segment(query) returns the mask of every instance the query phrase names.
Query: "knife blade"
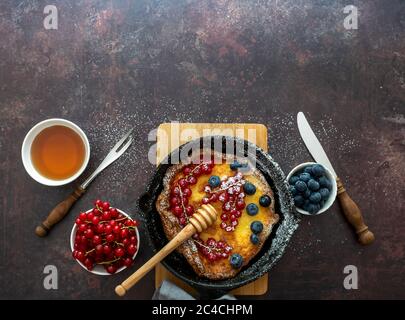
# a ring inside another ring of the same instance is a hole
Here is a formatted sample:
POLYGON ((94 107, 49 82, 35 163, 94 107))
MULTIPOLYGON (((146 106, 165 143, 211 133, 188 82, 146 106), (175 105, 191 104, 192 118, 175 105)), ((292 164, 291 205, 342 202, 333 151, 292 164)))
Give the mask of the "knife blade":
POLYGON ((36 227, 35 232, 37 236, 42 237, 46 236, 54 225, 60 221, 66 216, 70 209, 73 205, 84 193, 90 183, 94 180, 97 175, 101 172, 108 166, 118 159, 129 147, 132 144, 133 138, 132 136, 133 128, 123 136, 115 145, 100 164, 88 178, 78 187, 64 200, 54 207, 47 217, 40 225, 36 227))
POLYGON ((332 165, 321 144, 314 133, 302 111, 297 114, 297 122, 300 134, 308 150, 316 162, 320 163, 329 169, 337 179, 337 175, 332 165))
POLYGON ((359 242, 364 245, 370 244, 375 240, 374 234, 370 231, 368 227, 364 222, 363 216, 358 206, 351 198, 348 194, 342 182, 336 173, 332 165, 321 144, 314 133, 302 111, 297 114, 297 123, 300 134, 308 150, 316 162, 324 166, 330 170, 336 179, 338 191, 337 192, 337 196, 345 216, 348 221, 353 227, 357 233, 359 242))

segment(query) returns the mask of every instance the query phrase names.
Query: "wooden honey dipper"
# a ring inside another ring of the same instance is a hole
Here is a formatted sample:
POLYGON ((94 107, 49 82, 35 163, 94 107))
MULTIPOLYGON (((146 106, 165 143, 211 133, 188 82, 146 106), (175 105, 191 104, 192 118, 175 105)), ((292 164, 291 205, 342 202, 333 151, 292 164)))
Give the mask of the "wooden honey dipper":
POLYGON ((206 229, 213 224, 217 217, 217 211, 211 204, 203 204, 196 212, 193 216, 189 218, 189 222, 174 238, 139 269, 114 289, 118 296, 124 296, 126 292, 150 271, 157 264, 173 251, 186 240, 196 233, 199 233, 206 229))

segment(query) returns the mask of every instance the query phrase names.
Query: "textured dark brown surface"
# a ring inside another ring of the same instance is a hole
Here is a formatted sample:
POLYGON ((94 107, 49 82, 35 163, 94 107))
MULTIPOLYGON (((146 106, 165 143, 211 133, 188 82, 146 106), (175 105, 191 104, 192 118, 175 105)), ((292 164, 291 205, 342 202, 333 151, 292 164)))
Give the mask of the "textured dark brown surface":
MULTIPOLYGON (((155 166, 148 161, 147 152, 154 142, 148 140, 148 132, 163 122, 172 120, 200 122, 259 122, 269 126, 270 151, 287 173, 294 165, 311 159, 299 138, 295 122, 296 111, 305 111, 352 196, 362 208, 367 222, 376 235, 376 243, 366 248, 359 246, 336 204, 327 214, 303 220, 285 255, 270 275, 270 292, 262 298, 343 298, 405 298, 405 221, 404 217, 405 131, 405 1, 349 1, 359 8, 359 29, 348 31, 343 28, 345 1, 288 0, 260 1, 53 1, 59 10, 59 30, 45 30, 42 23, 46 1, 5 1, 0 2, 0 121, 1 197, 0 298, 101 298, 115 298, 113 287, 131 273, 127 271, 112 277, 102 278, 88 274, 70 256, 68 241, 75 214, 89 207, 95 197, 106 198, 122 210, 137 216, 136 201, 155 166), (74 121, 88 134, 92 149, 90 170, 100 161, 119 135, 132 125, 136 126, 137 141, 127 154, 99 177, 65 220, 45 240, 35 237, 34 228, 52 207, 72 190, 73 185, 57 188, 40 186, 25 173, 20 158, 20 147, 25 134, 35 123, 50 117, 62 117, 74 121), (359 272, 359 289, 348 291, 343 288, 343 267, 350 264, 357 265, 359 272), (52 263, 59 269, 59 290, 43 289, 43 267, 52 263)), ((127 299, 150 298, 154 288, 152 272, 128 293, 127 299)), ((134 268, 140 266, 151 254, 144 240, 134 268)))

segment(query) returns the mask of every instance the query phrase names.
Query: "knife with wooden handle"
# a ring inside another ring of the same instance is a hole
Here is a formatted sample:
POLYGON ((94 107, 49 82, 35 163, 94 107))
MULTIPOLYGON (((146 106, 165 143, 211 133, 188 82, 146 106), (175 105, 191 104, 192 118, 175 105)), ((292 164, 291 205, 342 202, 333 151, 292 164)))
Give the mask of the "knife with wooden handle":
POLYGON ((302 111, 297 114, 297 122, 300 134, 307 148, 315 161, 328 168, 332 173, 336 179, 337 185, 337 196, 344 214, 349 223, 353 226, 358 236, 358 240, 361 244, 366 245, 371 244, 375 239, 374 234, 369 229, 365 222, 361 211, 355 202, 351 199, 339 177, 338 177, 323 148, 310 126, 302 111))

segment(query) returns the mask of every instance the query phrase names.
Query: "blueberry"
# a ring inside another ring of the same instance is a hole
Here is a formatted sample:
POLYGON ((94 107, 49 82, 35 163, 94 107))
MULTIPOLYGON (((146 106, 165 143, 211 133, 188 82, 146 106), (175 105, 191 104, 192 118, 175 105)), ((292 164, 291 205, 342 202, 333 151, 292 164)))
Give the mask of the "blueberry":
POLYGON ((236 253, 235 253, 231 255, 230 260, 229 260, 231 265, 233 268, 238 269, 242 266, 243 262, 243 259, 241 255, 236 253))
POLYGON ((235 160, 234 162, 230 164, 230 169, 234 171, 238 169, 239 168, 244 168, 248 166, 248 164, 246 163, 241 163, 235 160))
POLYGON ((312 179, 310 179, 307 184, 309 189, 313 191, 315 191, 319 190, 320 186, 318 182, 316 180, 312 179))
POLYGON ((299 177, 295 175, 294 175, 290 177, 289 182, 290 185, 295 185, 295 184, 299 179, 299 177))
POLYGON ((323 188, 319 190, 319 192, 323 200, 327 200, 329 196, 330 193, 328 189, 327 188, 323 188))
POLYGON ((313 203, 317 204, 318 203, 322 200, 322 197, 320 193, 318 192, 313 192, 309 198, 309 200, 313 203))
POLYGON ((258 221, 253 221, 250 226, 251 231, 255 234, 257 234, 261 233, 263 229, 263 225, 262 222, 258 221))
POLYGON ((330 182, 326 176, 322 176, 318 178, 318 181, 321 188, 328 188, 328 187, 330 183, 330 182))
POLYGON ((302 194, 304 198, 305 199, 309 199, 309 197, 310 197, 312 192, 308 189, 306 191, 302 193, 302 194))
POLYGON ((322 208, 324 206, 325 202, 325 200, 320 200, 322 201, 318 204, 320 204, 320 208, 322 208))
POLYGON ((250 240, 252 244, 257 245, 259 242, 259 238, 256 234, 252 233, 250 237, 250 240))
POLYGON ((248 215, 253 216, 257 214, 259 209, 257 205, 253 203, 251 203, 247 205, 246 210, 248 214, 248 215))
POLYGON ((290 186, 289 188, 290 192, 293 196, 297 195, 298 192, 297 191, 295 187, 294 186, 290 186))
POLYGON ((304 196, 298 195, 294 197, 294 202, 297 207, 302 207, 304 205, 305 199, 302 197, 304 196))
POLYGON ((325 170, 323 166, 319 164, 317 164, 312 167, 312 175, 316 177, 319 177, 325 174, 325 170))
POLYGON ((240 165, 239 162, 235 161, 234 162, 230 164, 230 169, 234 171, 238 169, 240 165))
POLYGON ((259 203, 262 207, 266 207, 270 206, 271 202, 271 198, 267 195, 262 195, 259 199, 259 203))
POLYGON ((213 188, 218 187, 220 185, 221 181, 219 177, 215 175, 214 175, 210 177, 208 181, 209 185, 213 188))
POLYGON ((304 172, 307 173, 312 174, 312 166, 307 166, 306 168, 305 166, 304 172))
POLYGON ((256 188, 252 183, 248 182, 246 182, 243 187, 244 191, 247 195, 252 195, 256 192, 256 188))
POLYGON ((307 190, 307 186, 305 182, 300 180, 299 180, 295 183, 295 187, 298 192, 305 192, 307 190))
POLYGON ((319 210, 319 204, 315 204, 311 203, 308 206, 307 210, 310 214, 314 214, 318 212, 319 210))
POLYGON ((311 179, 311 175, 308 173, 304 172, 299 175, 299 179, 304 182, 307 182, 311 179))
POLYGON ((309 208, 311 204, 312 205, 309 200, 305 200, 304 205, 303 204, 302 209, 309 212, 309 208))

